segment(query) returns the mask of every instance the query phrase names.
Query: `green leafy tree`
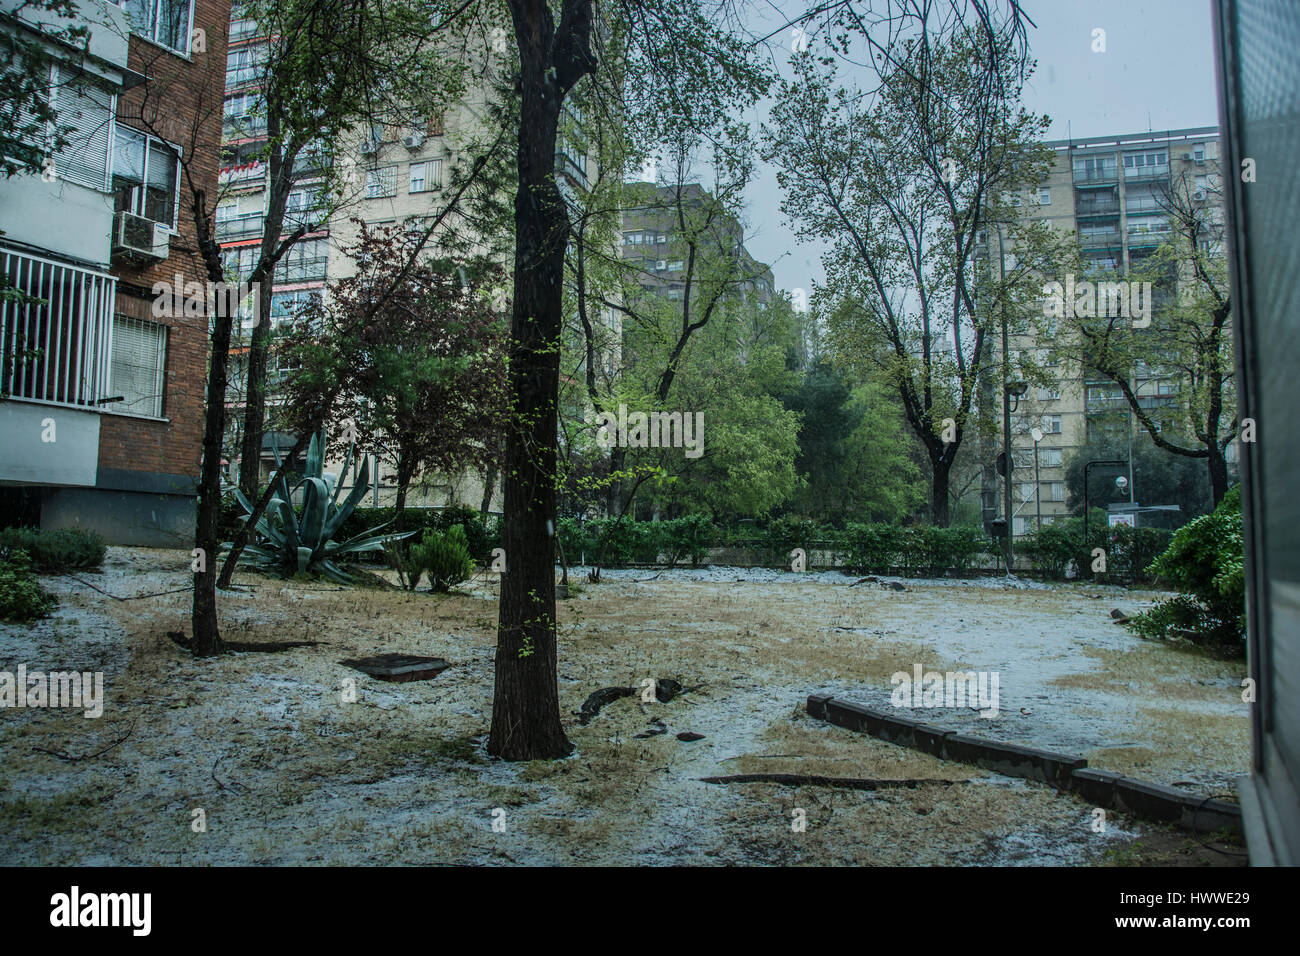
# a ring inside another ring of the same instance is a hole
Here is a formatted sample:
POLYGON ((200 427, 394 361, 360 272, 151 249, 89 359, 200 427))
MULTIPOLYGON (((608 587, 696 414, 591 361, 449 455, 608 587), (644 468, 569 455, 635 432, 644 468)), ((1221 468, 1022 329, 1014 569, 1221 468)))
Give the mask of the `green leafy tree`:
POLYGON ((1015 221, 1006 231, 1019 263, 1008 272, 981 265, 977 253, 992 220, 1008 218, 1004 195, 1044 176, 1050 158, 1038 141, 1048 122, 1017 105, 1028 63, 1017 50, 1018 20, 983 19, 975 31, 960 20, 918 24, 916 34, 896 41, 878 63, 879 90, 861 90, 840 80, 833 57, 807 51, 795 57, 795 78, 783 84, 766 133, 766 155, 779 166, 778 179, 785 193, 782 207, 800 236, 829 244, 826 285, 815 297, 828 328, 828 347, 840 362, 883 377, 896 390, 908 424, 925 451, 931 472, 930 519, 941 527, 949 522, 950 474, 966 433, 974 424, 976 389, 995 364, 991 336, 998 318, 1017 314, 1040 294, 1034 271, 1057 247, 1044 225, 1015 221))

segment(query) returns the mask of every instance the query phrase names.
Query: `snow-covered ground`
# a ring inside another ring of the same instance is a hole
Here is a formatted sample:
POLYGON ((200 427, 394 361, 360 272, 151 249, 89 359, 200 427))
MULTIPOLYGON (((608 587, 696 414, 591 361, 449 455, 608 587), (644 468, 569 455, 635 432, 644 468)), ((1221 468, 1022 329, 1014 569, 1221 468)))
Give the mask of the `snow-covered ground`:
MULTIPOLYGON (((193 660, 165 636, 189 628, 186 592, 119 602, 67 576, 44 579, 62 600, 56 616, 27 628, 0 625, 0 668, 102 670, 109 700, 98 721, 61 711, 0 710, 0 862, 101 863, 932 863, 1090 863, 1152 831, 1129 820, 1092 833, 1090 807, 1070 796, 886 744, 806 717, 802 704, 816 690, 888 707, 892 673, 913 669, 998 671, 1001 714, 991 721, 963 708, 924 711, 933 724, 1085 754, 1093 765, 1218 793, 1248 767, 1248 722, 1238 686, 1242 665, 1139 640, 1110 620, 1110 608, 1138 611, 1158 595, 1085 585, 1055 586, 1002 579, 903 581, 905 592, 837 573, 712 568, 606 571, 597 586, 570 568, 575 597, 560 604, 559 686, 563 710, 572 714, 593 690, 669 676, 694 690, 666 704, 617 699, 588 725, 566 724, 576 752, 561 762, 513 764, 487 759, 496 609, 493 576, 477 577, 463 594, 435 597, 245 577, 246 591, 219 595, 224 635, 243 642, 314 638, 324 645, 285 652, 193 660), (935 780, 915 788, 863 792, 768 784, 714 785, 699 777, 762 771, 935 780), (347 669, 340 659, 390 651, 444 657, 454 665, 431 681, 385 684, 347 669), (360 699, 344 701, 345 679, 355 679, 360 699), (676 739, 683 730, 705 735, 692 743, 676 739), (800 809, 808 828, 791 829, 800 809)), ((121 598, 187 586, 188 553, 112 548, 102 573, 78 576, 121 598)))

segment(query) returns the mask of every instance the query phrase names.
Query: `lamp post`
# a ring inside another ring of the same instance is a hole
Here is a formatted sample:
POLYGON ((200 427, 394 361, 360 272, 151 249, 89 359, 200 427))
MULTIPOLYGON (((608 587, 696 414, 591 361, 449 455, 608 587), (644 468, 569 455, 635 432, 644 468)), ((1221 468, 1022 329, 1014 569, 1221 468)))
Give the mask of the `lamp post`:
POLYGON ((1039 443, 1045 435, 1040 428, 1034 427, 1031 431, 1031 437, 1033 441, 1035 486, 1036 522, 1035 531, 1041 531, 1041 484, 1039 478, 1039 443))

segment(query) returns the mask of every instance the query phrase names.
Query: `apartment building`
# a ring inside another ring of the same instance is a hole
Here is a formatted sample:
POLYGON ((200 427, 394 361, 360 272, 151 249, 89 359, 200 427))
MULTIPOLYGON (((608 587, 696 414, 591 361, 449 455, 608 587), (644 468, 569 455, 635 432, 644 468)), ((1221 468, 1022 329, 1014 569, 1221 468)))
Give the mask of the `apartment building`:
POLYGON ((42 527, 88 526, 116 544, 189 547, 193 539, 194 506, 200 463, 208 341, 207 313, 159 307, 158 283, 204 283, 207 277, 198 253, 195 227, 183 204, 182 165, 196 182, 216 191, 220 122, 203 104, 221 87, 229 0, 77 0, 69 18, 11 0, 0 0, 0 29, 25 42, 41 44, 49 59, 48 97, 58 128, 69 128, 66 147, 55 151, 52 124, 40 124, 26 145, 45 154, 40 173, 22 172, 0 181, 0 273, 9 290, 0 304, 0 496, 8 520, 38 521, 42 527), (65 26, 84 27, 90 36, 84 50, 57 38, 65 26))
MULTIPOLYGON (((1212 205, 1220 195, 1218 127, 1199 128, 1048 142, 1056 157, 1047 180, 1008 199, 1026 217, 1049 222, 1054 229, 1076 235, 1085 261, 1085 278, 1102 273, 1127 273, 1148 258, 1170 236, 1171 226, 1163 199, 1169 190, 1187 188, 1194 202, 1212 205)), ((1042 341, 1024 319, 1012 326, 1012 349, 1033 349, 1041 362, 1060 371, 1059 380, 1049 387, 1029 388, 1022 396, 1012 398, 1013 536, 1032 532, 1040 522, 1045 526, 1067 514, 1065 469, 1073 453, 1102 434, 1118 441, 1141 427, 1131 420, 1129 407, 1118 387, 1056 354, 1052 341, 1042 341), (1032 432, 1036 427, 1043 437, 1035 443, 1032 432)), ((1144 408, 1177 404, 1181 387, 1178 375, 1140 365, 1134 368, 1130 383, 1144 408)), ((999 235, 992 229, 980 239, 989 256, 999 256, 999 235)), ((1213 219, 1222 224, 1222 208, 1209 210, 1213 219)), ((1157 294, 1155 309, 1165 300, 1157 294)))
MULTIPOLYGON (((684 207, 688 221, 704 222, 706 208, 714 199, 699 183, 657 186, 649 183, 632 183, 628 185, 628 206, 622 213, 623 260, 638 265, 638 281, 644 291, 676 302, 683 297, 686 274, 686 250, 678 220, 678 205, 684 207)), ((743 302, 752 299, 767 306, 774 298, 774 278, 770 267, 754 259, 744 247, 742 224, 728 213, 713 213, 714 218, 699 242, 700 255, 715 257, 723 253, 737 255, 737 273, 734 292, 743 302)))

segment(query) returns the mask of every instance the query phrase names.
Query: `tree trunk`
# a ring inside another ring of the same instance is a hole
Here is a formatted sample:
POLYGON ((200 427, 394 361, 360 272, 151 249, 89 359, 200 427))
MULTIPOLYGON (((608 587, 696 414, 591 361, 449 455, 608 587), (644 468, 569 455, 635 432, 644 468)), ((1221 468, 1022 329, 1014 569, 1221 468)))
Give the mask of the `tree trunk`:
MULTIPOLYGON (((201 468, 196 518, 195 548, 199 550, 200 570, 194 573, 191 652, 198 656, 216 656, 224 650, 218 626, 215 590, 219 547, 219 524, 222 498, 221 465, 227 381, 227 369, 234 305, 229 296, 220 295, 216 297, 212 328, 201 468)), ((198 190, 192 200, 201 251, 210 282, 222 282, 223 268, 219 248, 212 239, 206 214, 204 194, 198 190)))
MULTIPOLYGON (((269 482, 255 502, 252 514, 248 516, 232 541, 231 548, 225 557, 217 583, 217 587, 225 589, 231 586, 233 576, 238 560, 249 541, 258 522, 264 514, 275 491, 275 483, 269 482)), ((312 431, 305 431, 297 439, 295 446, 282 460, 281 467, 287 469, 304 453, 310 442, 312 431)))
POLYGON ((520 56, 520 132, 517 155, 518 185, 515 201, 516 238, 511 335, 510 390, 515 408, 505 442, 503 543, 507 568, 502 577, 489 753, 510 760, 552 759, 567 755, 573 749, 561 726, 558 694, 554 559, 556 519, 557 415, 564 259, 570 224, 555 178, 555 152, 559 115, 564 96, 575 81, 594 66, 588 47, 591 18, 590 0, 564 0, 559 31, 555 31, 547 0, 509 0, 520 56))
MULTIPOLYGON (((258 306, 256 323, 247 356, 246 395, 239 484, 242 492, 251 499, 256 495, 260 479, 261 448, 265 418, 267 362, 272 338, 271 304, 274 281, 274 268, 269 268, 264 275, 255 277, 258 306)), ((270 187, 259 261, 266 262, 281 244, 288 198, 294 183, 293 170, 302 145, 291 141, 284 150, 273 150, 268 158, 270 187)), ((268 116, 268 134, 272 143, 278 139, 280 128, 275 111, 271 109, 268 116)), ((301 224, 289 242, 296 242, 306 232, 301 224)), ((281 246, 276 262, 284 250, 281 246)))
POLYGON ((1210 441, 1208 445, 1208 466, 1212 498, 1212 506, 1216 508, 1222 500, 1228 489, 1227 464, 1222 450, 1217 441, 1210 441))
POLYGON ((932 497, 931 501, 932 513, 931 519, 934 526, 939 527, 948 527, 950 520, 949 500, 950 474, 953 456, 946 454, 937 459, 932 458, 932 497))
POLYGON ((271 320, 272 283, 269 278, 257 285, 257 322, 254 329, 247 358, 245 405, 239 481, 240 490, 252 500, 258 493, 265 414, 267 359, 272 335, 271 320))

